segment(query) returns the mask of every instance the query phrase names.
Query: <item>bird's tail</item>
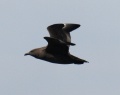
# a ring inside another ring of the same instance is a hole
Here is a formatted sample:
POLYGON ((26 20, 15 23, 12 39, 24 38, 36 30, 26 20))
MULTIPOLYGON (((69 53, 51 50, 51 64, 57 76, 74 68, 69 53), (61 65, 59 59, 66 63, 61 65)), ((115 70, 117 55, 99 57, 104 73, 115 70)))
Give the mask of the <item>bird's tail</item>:
POLYGON ((89 62, 83 59, 81 59, 72 55, 70 55, 74 64, 84 64, 84 62, 89 63, 89 62))

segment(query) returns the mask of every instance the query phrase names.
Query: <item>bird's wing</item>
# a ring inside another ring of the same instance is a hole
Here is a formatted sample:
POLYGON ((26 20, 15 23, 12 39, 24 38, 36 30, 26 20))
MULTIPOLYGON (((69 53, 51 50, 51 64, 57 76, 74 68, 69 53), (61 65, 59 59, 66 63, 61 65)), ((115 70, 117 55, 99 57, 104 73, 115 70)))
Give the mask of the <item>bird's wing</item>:
POLYGON ((64 39, 68 42, 71 42, 71 39, 70 32, 78 28, 79 27, 81 26, 78 24, 65 24, 63 28, 61 29, 63 30, 65 35, 66 35, 66 39, 64 39))
POLYGON ((70 32, 80 27, 80 25, 78 24, 64 24, 63 30, 69 33, 70 32))
POLYGON ((78 24, 54 24, 47 27, 48 32, 49 30, 50 37, 55 38, 64 42, 69 43, 72 45, 76 45, 74 43, 71 43, 71 36, 70 37, 70 32, 74 30, 79 27, 81 26, 78 24))
POLYGON ((62 29, 64 26, 64 24, 55 24, 48 26, 47 29, 50 35, 50 37, 58 39, 64 41, 65 37, 66 37, 62 29))
POLYGON ((64 42, 54 38, 48 37, 44 37, 44 40, 45 38, 48 43, 48 47, 47 45, 46 51, 53 54, 60 54, 58 55, 63 54, 68 54, 69 50, 69 48, 66 44, 65 42, 64 44, 64 42))

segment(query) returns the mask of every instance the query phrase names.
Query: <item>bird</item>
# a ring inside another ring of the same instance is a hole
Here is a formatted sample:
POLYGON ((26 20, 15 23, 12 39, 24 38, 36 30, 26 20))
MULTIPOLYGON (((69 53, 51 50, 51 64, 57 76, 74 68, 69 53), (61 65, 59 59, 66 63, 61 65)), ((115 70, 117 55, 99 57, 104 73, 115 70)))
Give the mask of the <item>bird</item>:
POLYGON ((89 62, 83 59, 77 57, 71 54, 70 54, 69 50, 70 46, 74 46, 76 44, 71 42, 71 37, 70 32, 80 27, 80 24, 76 24, 68 23, 65 24, 61 23, 57 23, 59 24, 54 24, 47 27, 48 32, 49 32, 50 37, 44 37, 44 39, 48 42, 47 46, 46 46, 39 48, 34 49, 29 52, 24 54, 25 56, 28 55, 29 55, 38 59, 39 59, 53 63, 60 64, 82 64, 86 62, 86 63, 90 63, 89 62))

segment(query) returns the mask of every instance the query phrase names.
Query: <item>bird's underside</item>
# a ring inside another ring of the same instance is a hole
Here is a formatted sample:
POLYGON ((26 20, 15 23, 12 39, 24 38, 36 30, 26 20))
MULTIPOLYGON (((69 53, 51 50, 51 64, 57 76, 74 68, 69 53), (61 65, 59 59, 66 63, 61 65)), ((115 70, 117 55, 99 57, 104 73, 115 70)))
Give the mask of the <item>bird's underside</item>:
POLYGON ((71 42, 71 39, 70 32, 74 30, 79 27, 81 26, 78 24, 54 24, 52 25, 47 27, 47 29, 50 35, 50 37, 44 37, 44 38, 48 43, 48 45, 44 47, 40 48, 34 49, 28 53, 24 54, 26 55, 30 55, 38 59, 40 59, 54 63, 63 64, 69 64, 73 63, 78 64, 83 64, 84 62, 88 62, 87 61, 74 56, 70 54, 69 49, 69 48, 71 45, 75 45, 75 44, 71 42))
MULTIPOLYGON (((59 64, 84 64, 82 63, 87 62, 88 63, 86 60, 82 59, 81 59, 70 54, 67 55, 67 56, 55 54, 52 54, 52 55, 48 53, 47 56, 41 59, 42 60, 54 63, 59 64)), ((35 58, 40 59, 38 57, 35 58)))

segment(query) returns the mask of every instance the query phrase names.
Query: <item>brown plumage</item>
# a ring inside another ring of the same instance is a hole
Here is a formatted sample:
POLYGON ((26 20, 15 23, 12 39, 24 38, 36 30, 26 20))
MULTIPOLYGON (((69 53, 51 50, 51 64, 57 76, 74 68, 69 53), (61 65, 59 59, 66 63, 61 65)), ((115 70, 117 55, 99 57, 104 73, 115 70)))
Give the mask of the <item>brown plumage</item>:
POLYGON ((47 27, 49 28, 47 28, 50 35, 50 37, 44 37, 44 38, 48 43, 48 45, 44 47, 39 48, 31 50, 30 52, 25 54, 26 55, 30 55, 38 59, 44 60, 49 62, 61 64, 72 64, 70 63, 79 64, 83 64, 84 62, 88 62, 87 61, 74 56, 69 53, 69 46, 71 45, 75 45, 75 44, 71 42, 71 39, 70 32, 74 30, 79 27, 81 26, 78 24, 54 24, 50 26, 47 27))

